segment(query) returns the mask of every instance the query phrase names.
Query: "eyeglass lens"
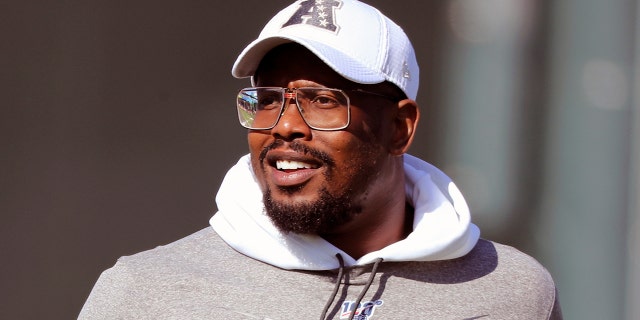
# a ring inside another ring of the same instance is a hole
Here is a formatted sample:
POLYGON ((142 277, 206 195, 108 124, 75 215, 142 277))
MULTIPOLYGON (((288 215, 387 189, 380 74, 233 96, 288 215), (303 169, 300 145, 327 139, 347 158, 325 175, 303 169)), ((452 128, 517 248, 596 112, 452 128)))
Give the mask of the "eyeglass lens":
POLYGON ((240 91, 237 98, 237 106, 240 123, 246 128, 255 129, 271 129, 276 125, 280 118, 288 98, 294 99, 300 113, 307 124, 312 128, 322 130, 340 130, 349 125, 349 99, 343 91, 337 89, 321 88, 312 87, 291 89, 283 88, 259 87, 257 88, 247 88, 240 91))

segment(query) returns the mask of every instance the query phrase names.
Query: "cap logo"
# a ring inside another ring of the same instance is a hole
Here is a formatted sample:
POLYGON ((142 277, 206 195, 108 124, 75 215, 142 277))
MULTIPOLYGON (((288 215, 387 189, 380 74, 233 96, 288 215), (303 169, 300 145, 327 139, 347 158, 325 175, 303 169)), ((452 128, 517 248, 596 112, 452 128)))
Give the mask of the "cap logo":
POLYGON ((403 77, 407 79, 410 79, 411 77, 410 69, 408 63, 405 61, 403 64, 403 77))
POLYGON ((332 32, 336 32, 340 29, 335 20, 335 10, 339 8, 342 4, 342 1, 334 0, 304 0, 299 3, 300 6, 287 22, 282 25, 282 28, 294 25, 303 25, 305 24, 327 30, 332 32))

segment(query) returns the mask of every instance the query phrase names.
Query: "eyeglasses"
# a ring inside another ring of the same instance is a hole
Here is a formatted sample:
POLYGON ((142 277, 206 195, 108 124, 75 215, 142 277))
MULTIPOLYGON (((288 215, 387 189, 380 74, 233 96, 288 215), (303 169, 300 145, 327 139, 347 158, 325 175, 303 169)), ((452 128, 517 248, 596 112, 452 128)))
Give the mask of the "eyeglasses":
MULTIPOLYGON (((284 112, 287 99, 293 99, 305 123, 312 129, 325 131, 342 130, 350 124, 350 99, 343 90, 338 89, 315 87, 288 88, 276 87, 254 87, 240 90, 237 96, 237 107, 240 124, 245 128, 257 130, 269 130, 275 126, 284 112)), ((352 91, 380 96, 395 101, 396 99, 377 93, 360 90, 352 90, 352 91)))

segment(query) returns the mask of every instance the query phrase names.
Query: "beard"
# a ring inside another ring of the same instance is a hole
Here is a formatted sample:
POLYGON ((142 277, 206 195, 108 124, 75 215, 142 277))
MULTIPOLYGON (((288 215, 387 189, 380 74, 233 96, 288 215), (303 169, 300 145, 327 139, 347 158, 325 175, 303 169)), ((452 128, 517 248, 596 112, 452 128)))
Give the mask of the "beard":
MULTIPOLYGON (((362 146, 359 152, 361 156, 350 163, 345 171, 352 171, 349 180, 352 184, 343 190, 332 192, 325 186, 318 190, 318 198, 312 201, 293 203, 274 200, 272 196, 272 190, 268 187, 263 192, 263 201, 267 215, 279 230, 286 233, 290 232, 302 234, 315 234, 319 235, 330 233, 337 227, 341 226, 353 220, 363 209, 361 201, 366 201, 362 197, 371 181, 376 177, 379 170, 374 160, 378 149, 372 146, 362 146)), ((291 149, 312 155, 323 162, 328 168, 324 178, 330 182, 336 170, 335 161, 327 154, 321 151, 311 149, 295 141, 290 144, 291 149)), ((262 164, 267 151, 280 145, 282 141, 276 141, 270 146, 264 149, 259 157, 262 164)), ((293 194, 298 191, 299 187, 278 189, 283 192, 293 194)))
POLYGON ((263 199, 267 215, 278 229, 286 233, 290 232, 304 234, 319 234, 328 233, 334 228, 350 221, 363 210, 361 206, 353 204, 353 197, 347 193, 337 196, 331 195, 326 188, 322 188, 319 192, 319 198, 313 202, 306 202, 293 204, 275 201, 271 198, 271 191, 269 188, 264 194, 263 199))

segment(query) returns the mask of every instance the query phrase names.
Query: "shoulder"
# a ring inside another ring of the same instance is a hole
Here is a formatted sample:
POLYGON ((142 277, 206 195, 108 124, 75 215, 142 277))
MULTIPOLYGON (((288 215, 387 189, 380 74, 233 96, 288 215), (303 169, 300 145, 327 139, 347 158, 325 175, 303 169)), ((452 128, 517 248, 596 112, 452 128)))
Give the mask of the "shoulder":
POLYGON ((555 291, 555 284, 550 274, 546 268, 534 258, 513 247, 484 239, 480 239, 472 251, 465 256, 450 262, 461 266, 460 270, 467 270, 477 277, 488 277, 497 283, 505 283, 510 286, 521 286, 538 290, 542 293, 549 293, 555 291))
POLYGON ((408 263, 405 276, 414 278, 418 277, 420 281, 435 283, 458 283, 477 282, 484 279, 489 279, 494 282, 501 281, 515 286, 520 285, 527 287, 531 282, 542 285, 543 290, 554 290, 555 285, 548 271, 536 260, 530 256, 512 247, 487 240, 481 238, 469 253, 462 257, 454 259, 425 262, 408 263))
POLYGON ((511 246, 484 239, 480 239, 473 249, 464 259, 481 260, 487 263, 494 263, 497 270, 502 270, 512 274, 518 274, 520 269, 523 274, 534 274, 540 276, 549 281, 553 281, 545 267, 534 258, 527 254, 511 246))
POLYGON ((125 272, 135 276, 144 276, 146 279, 156 277, 160 278, 169 276, 173 278, 181 275, 198 276, 209 276, 214 277, 220 274, 221 270, 238 263, 238 260, 246 261, 245 257, 229 247, 210 226, 174 242, 132 255, 120 257, 114 267, 107 271, 116 271, 125 272))
POLYGON ((469 261, 493 261, 490 263, 492 270, 485 275, 489 281, 485 283, 493 287, 493 292, 498 296, 498 291, 507 292, 515 298, 520 297, 521 300, 526 300, 527 305, 533 309, 541 310, 540 314, 548 311, 547 319, 562 319, 556 285, 549 271, 539 262, 531 256, 513 247, 484 239, 480 239, 478 243, 468 256, 469 261))
POLYGON ((129 264, 142 265, 152 263, 156 264, 160 260, 166 262, 176 262, 194 259, 202 257, 202 253, 212 250, 217 250, 222 241, 210 227, 207 227, 183 238, 168 244, 159 246, 155 248, 137 253, 129 256, 123 256, 118 259, 118 264, 129 264))
POLYGON ((92 290, 80 314, 79 319, 144 318, 156 315, 160 318, 171 318, 170 313, 188 309, 191 314, 208 314, 207 304, 201 300, 212 296, 198 293, 209 292, 214 296, 222 294, 226 287, 222 285, 210 287, 229 280, 225 270, 230 270, 229 265, 241 265, 247 260, 227 246, 210 226, 172 243, 129 256, 120 257, 115 265, 102 273, 92 290))
POLYGON ((427 294, 436 301, 441 301, 440 307, 447 312, 459 312, 471 310, 499 318, 522 319, 561 319, 560 307, 557 298, 555 283, 549 272, 534 258, 512 247, 487 240, 480 239, 474 248, 466 255, 456 259, 436 261, 404 263, 400 266, 389 266, 397 277, 411 280, 407 285, 419 292, 428 290, 427 294))
POLYGON ((541 293, 550 293, 555 292, 555 284, 551 275, 545 267, 534 258, 527 254, 513 247, 488 240, 480 239, 477 245, 469 254, 468 259, 478 260, 481 256, 486 260, 488 256, 495 264, 495 268, 491 273, 491 277, 497 280, 502 280, 513 283, 520 283, 526 287, 537 290, 541 293))
POLYGON ((172 275, 183 273, 188 269, 199 268, 205 269, 205 264, 215 263, 217 254, 226 249, 222 241, 211 228, 205 228, 174 242, 128 256, 123 256, 118 259, 114 266, 104 271, 101 275, 96 286, 100 286, 103 282, 114 282, 124 285, 141 282, 130 281, 136 278, 144 278, 146 282, 155 277, 161 278, 167 275, 172 275))

